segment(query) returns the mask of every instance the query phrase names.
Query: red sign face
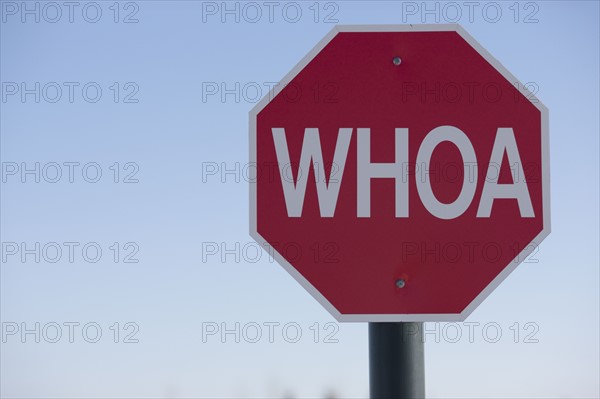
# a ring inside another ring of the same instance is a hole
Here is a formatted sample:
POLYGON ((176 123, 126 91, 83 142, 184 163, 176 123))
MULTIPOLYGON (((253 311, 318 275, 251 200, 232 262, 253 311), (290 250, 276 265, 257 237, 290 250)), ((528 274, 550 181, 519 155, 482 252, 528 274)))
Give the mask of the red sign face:
POLYGON ((256 172, 250 191, 251 234, 260 244, 267 245, 277 261, 340 321, 415 321, 464 320, 519 263, 534 253, 550 230, 547 110, 529 91, 458 25, 417 25, 413 26, 339 26, 329 33, 251 113, 250 122, 250 158, 256 172))

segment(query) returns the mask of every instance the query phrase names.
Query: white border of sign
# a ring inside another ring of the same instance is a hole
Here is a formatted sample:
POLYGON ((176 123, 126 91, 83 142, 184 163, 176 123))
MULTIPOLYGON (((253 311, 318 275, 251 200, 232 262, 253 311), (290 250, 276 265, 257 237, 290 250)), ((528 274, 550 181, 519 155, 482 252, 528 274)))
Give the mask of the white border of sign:
MULTIPOLYGON (((540 110, 542 131, 542 173, 543 195, 543 229, 533 241, 534 245, 528 246, 522 251, 517 256, 461 313, 455 314, 342 314, 303 276, 274 249, 273 254, 276 261, 340 322, 388 322, 411 321, 464 321, 519 264, 531 254, 550 232, 550 192, 548 110, 534 95, 525 89, 523 84, 458 24, 417 24, 415 25, 339 25, 335 27, 282 79, 279 85, 275 86, 250 112, 249 135, 249 160, 251 164, 256 164, 256 119, 258 114, 317 54, 340 32, 394 32, 455 31, 512 84, 519 82, 518 89, 527 98, 532 100, 533 105, 540 110)), ((257 218, 256 183, 250 182, 250 235, 261 245, 268 243, 257 231, 257 218)))

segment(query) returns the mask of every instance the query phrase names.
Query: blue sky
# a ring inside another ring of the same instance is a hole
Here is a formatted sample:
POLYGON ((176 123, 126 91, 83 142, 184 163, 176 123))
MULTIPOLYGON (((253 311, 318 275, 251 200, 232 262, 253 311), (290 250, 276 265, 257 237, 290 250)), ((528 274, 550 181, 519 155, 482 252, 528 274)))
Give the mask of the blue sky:
POLYGON ((276 3, 270 23, 268 6, 257 1, 262 17, 254 23, 256 7, 228 1, 227 7, 240 15, 223 13, 223 3, 194 1, 76 2, 71 11, 64 3, 26 2, 39 15, 23 13, 23 3, 1 0, 0 75, 2 86, 0 121, 2 261, 0 271, 2 337, 0 367, 0 395, 7 397, 322 397, 331 394, 344 397, 365 397, 368 391, 367 326, 363 323, 338 324, 308 293, 254 244, 248 233, 248 187, 242 172, 248 159, 248 113, 259 97, 251 90, 279 81, 335 24, 373 24, 458 22, 520 80, 531 83, 550 112, 552 232, 533 259, 521 265, 467 320, 470 324, 427 323, 426 382, 429 397, 597 397, 599 393, 599 119, 599 7, 596 1, 478 2, 471 15, 461 1, 458 21, 448 3, 438 3, 439 16, 423 13, 422 2, 362 1, 276 3), (223 98, 203 92, 209 86, 223 87, 234 90, 223 98), (39 162, 39 183, 22 168, 34 169, 39 162), (22 335, 23 327, 34 331, 39 322, 39 344, 35 333, 22 335), (222 334, 223 327, 234 331, 239 322, 239 333, 222 334), (23 244, 34 252, 21 258, 23 244), (34 91, 21 98, 22 88, 34 91), (216 165, 218 174, 205 173, 216 165), (63 336, 56 341, 57 324, 63 336), (456 328, 463 333, 456 343, 456 328))

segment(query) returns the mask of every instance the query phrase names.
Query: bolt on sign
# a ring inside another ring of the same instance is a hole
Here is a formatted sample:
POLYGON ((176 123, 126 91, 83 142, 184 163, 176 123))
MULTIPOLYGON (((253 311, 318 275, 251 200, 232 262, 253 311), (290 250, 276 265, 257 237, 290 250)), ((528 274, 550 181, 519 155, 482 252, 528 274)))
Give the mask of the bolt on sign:
POLYGON ((416 321, 463 320, 527 257, 536 252, 540 243, 550 232, 548 112, 545 106, 517 79, 459 25, 382 25, 374 26, 337 26, 322 39, 250 113, 250 162, 257 167, 250 188, 250 233, 258 243, 271 245, 276 260, 339 321, 416 321))

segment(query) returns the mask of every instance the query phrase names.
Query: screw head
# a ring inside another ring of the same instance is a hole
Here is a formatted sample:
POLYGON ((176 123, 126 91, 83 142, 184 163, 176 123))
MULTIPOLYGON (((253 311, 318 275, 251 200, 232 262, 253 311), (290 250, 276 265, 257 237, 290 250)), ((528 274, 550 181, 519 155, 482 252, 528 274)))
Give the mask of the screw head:
POLYGON ((400 57, 396 56, 397 57, 394 57, 392 61, 395 66, 399 66, 401 63, 402 62, 400 57))
POLYGON ((398 288, 402 288, 404 287, 406 283, 404 279, 398 279, 395 284, 398 288))

